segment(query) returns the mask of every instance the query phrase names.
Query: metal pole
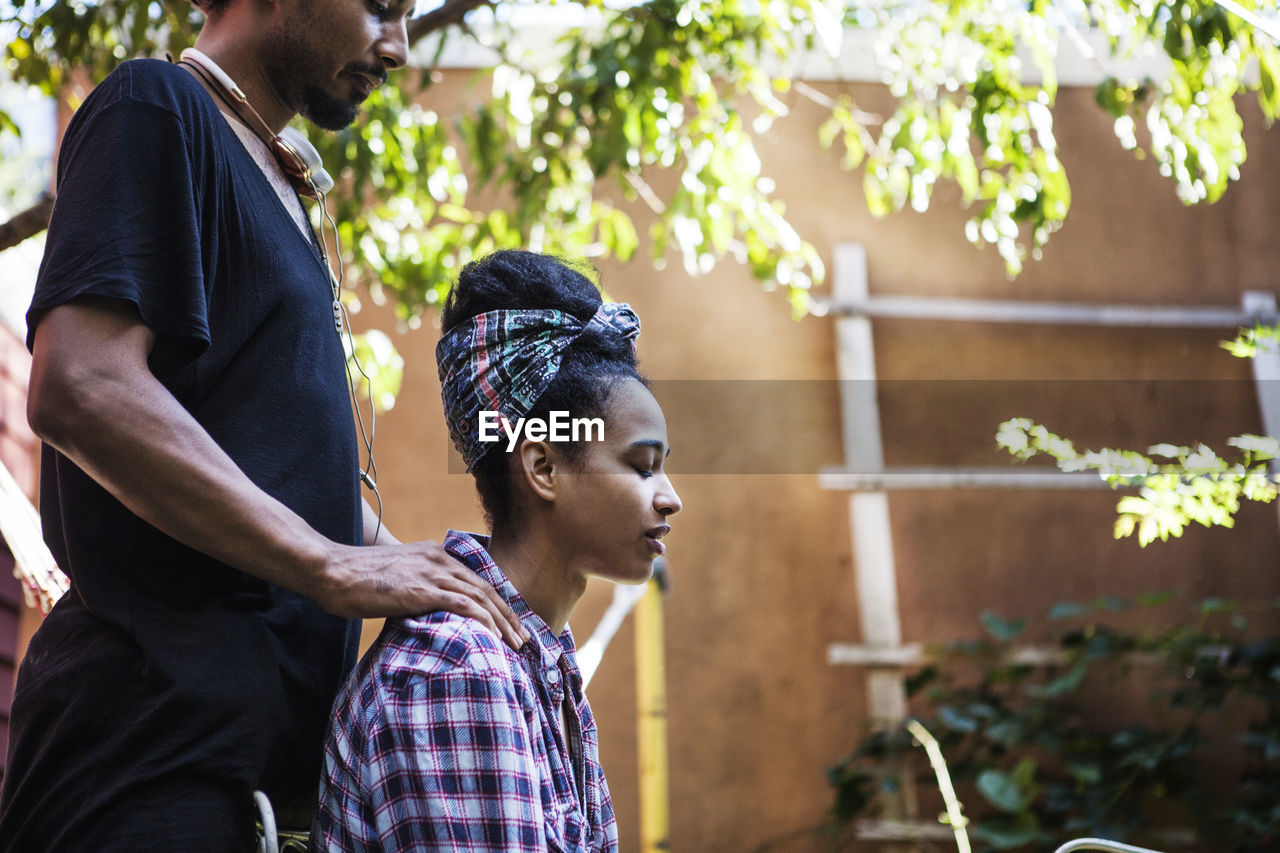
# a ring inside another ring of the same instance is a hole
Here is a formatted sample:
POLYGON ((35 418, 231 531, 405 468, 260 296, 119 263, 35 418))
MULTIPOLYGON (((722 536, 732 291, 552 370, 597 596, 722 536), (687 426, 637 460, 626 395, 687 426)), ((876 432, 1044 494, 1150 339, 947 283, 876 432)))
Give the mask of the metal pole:
MULTIPOLYGON (((1280 347, 1272 340, 1263 340, 1251 362, 1264 433, 1269 436, 1280 437, 1280 347)), ((1246 292, 1243 296, 1243 308, 1258 315, 1260 324, 1270 319, 1270 324, 1274 326, 1277 313, 1277 303, 1274 295, 1266 292, 1246 292)), ((1273 478, 1280 474, 1280 462, 1273 460, 1268 466, 1273 478)))
POLYGON ((604 654, 617 631, 647 590, 644 585, 626 585, 616 584, 614 588, 613 598, 589 639, 578 648, 578 662, 583 681, 583 690, 587 689, 598 669, 604 654))
POLYGON ((669 849, 669 790, 663 611, 663 595, 665 588, 665 560, 655 560, 654 575, 647 583, 645 593, 635 607, 634 615, 636 660, 638 769, 639 774, 641 853, 658 853, 669 849))

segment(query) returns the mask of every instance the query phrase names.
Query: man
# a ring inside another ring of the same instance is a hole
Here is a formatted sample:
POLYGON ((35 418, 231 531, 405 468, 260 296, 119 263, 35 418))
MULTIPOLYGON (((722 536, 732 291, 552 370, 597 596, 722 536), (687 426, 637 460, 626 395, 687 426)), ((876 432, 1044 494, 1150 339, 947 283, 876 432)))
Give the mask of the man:
MULTIPOLYGON (((123 64, 85 101, 68 130, 58 163, 59 194, 29 321, 33 357, 28 416, 44 443, 41 503, 46 539, 73 584, 36 634, 23 663, 15 696, 8 770, 0 797, 0 849, 12 851, 232 851, 252 846, 254 789, 266 790, 284 823, 307 825, 317 785, 321 741, 335 690, 354 661, 359 617, 403 615, 443 609, 476 618, 515 647, 526 635, 497 593, 431 543, 401 545, 384 533, 369 546, 378 519, 360 495, 356 445, 327 270, 277 162, 211 80, 184 66, 143 59, 123 64)), ((241 89, 274 135, 298 112, 329 129, 345 126, 368 93, 406 60, 408 0, 217 0, 196 47, 241 89)))

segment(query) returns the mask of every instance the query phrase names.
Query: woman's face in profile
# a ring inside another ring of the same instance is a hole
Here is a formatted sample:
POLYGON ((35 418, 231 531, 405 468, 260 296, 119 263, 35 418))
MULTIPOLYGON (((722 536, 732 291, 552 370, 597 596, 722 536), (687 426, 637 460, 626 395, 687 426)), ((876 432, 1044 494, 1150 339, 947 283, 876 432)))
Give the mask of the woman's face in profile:
POLYGON ((622 380, 611 389, 606 412, 603 440, 585 442, 582 456, 561 470, 556 499, 557 534, 575 545, 573 563, 584 574, 623 583, 642 583, 650 576, 654 559, 666 552, 662 537, 670 530, 667 519, 681 508, 680 500, 663 467, 669 450, 665 417, 653 395, 637 380, 622 380))

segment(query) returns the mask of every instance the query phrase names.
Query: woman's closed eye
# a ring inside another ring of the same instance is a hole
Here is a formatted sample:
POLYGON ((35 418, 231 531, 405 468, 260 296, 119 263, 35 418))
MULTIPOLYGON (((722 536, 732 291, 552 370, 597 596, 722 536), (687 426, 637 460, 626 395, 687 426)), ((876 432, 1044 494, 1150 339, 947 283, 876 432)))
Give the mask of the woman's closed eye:
POLYGON ((648 450, 633 456, 628 462, 629 466, 638 473, 641 477, 646 479, 654 476, 661 470, 662 462, 660 455, 648 450))
POLYGON ((627 460, 631 467, 644 479, 652 478, 662 472, 665 457, 669 453, 669 449, 665 448, 664 443, 654 440, 646 440, 633 444, 629 450, 627 460))

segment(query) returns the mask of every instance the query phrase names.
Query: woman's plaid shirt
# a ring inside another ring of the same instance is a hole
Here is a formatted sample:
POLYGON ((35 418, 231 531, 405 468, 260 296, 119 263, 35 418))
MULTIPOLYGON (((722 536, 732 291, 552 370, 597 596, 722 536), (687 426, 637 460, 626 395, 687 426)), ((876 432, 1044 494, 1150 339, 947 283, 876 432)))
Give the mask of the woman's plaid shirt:
POLYGON ((599 760, 595 722, 584 695, 572 637, 567 627, 558 638, 529 607, 485 551, 487 539, 450 530, 443 547, 495 587, 534 637, 517 654, 476 621, 446 613, 429 614, 419 619, 392 620, 338 695, 324 757, 324 777, 312 835, 312 849, 348 853, 368 851, 617 851, 617 832, 612 804, 599 760), (570 730, 561 732, 561 706, 570 730))

